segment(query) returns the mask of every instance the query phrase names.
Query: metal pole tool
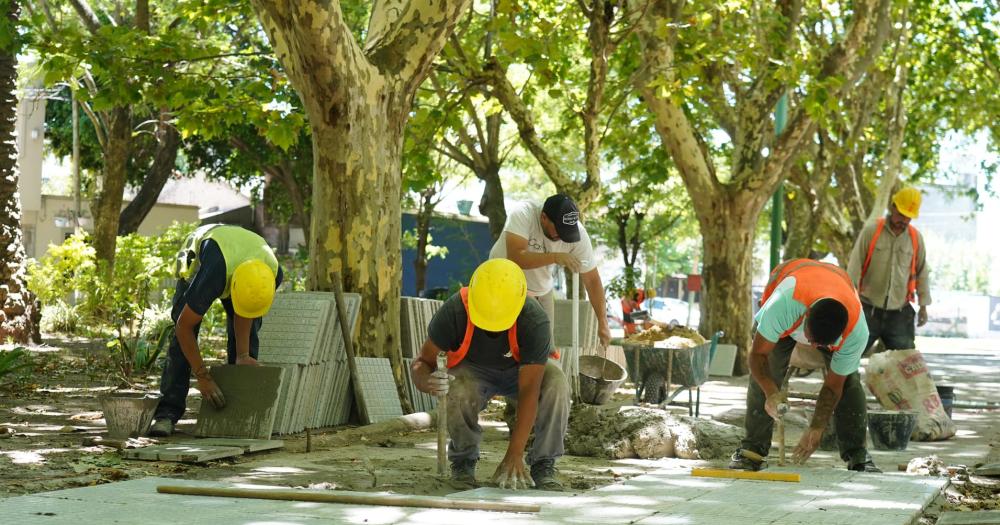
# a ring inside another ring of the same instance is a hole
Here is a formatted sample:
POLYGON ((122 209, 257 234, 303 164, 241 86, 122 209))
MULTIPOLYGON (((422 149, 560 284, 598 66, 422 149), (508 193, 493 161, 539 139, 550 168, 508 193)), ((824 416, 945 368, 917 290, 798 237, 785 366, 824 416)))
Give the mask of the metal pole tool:
MULTIPOLYGON (((438 470, 439 476, 443 477, 448 475, 447 446, 447 394, 437 395, 437 448, 438 470)), ((440 352, 437 357, 437 370, 447 370, 447 356, 446 352, 440 352)))

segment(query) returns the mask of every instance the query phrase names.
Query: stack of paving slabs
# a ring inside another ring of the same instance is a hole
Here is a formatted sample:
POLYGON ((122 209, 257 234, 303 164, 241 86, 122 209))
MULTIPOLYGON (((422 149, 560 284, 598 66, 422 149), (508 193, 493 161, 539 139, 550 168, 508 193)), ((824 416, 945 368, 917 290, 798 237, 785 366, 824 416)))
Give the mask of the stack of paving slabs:
MULTIPOLYGON (((293 292, 277 294, 259 332, 260 346, 259 363, 283 367, 285 371, 276 406, 275 433, 284 434, 299 432, 305 429, 341 425, 347 422, 353 400, 347 356, 338 320, 337 307, 334 294, 327 292, 293 292)), ((360 315, 361 297, 357 294, 344 294, 351 335, 357 334, 360 315)))
POLYGON ((427 328, 433 316, 441 307, 443 301, 410 297, 401 297, 400 312, 401 343, 402 357, 407 358, 414 358, 419 356, 420 350, 428 335, 427 328))
POLYGON ((422 392, 415 387, 409 372, 415 358, 403 358, 405 369, 405 379, 408 392, 413 405, 413 409, 418 412, 431 412, 437 407, 437 398, 429 394, 422 392))

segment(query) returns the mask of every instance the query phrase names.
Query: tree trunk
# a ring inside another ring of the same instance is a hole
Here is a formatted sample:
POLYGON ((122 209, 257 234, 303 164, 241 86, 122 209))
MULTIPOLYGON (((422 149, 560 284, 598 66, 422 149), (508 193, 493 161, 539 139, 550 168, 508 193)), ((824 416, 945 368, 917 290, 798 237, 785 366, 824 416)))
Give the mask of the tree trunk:
POLYGON ((504 194, 502 185, 499 174, 499 166, 492 166, 483 173, 477 173, 477 177, 485 182, 482 198, 479 205, 479 212, 488 218, 491 236, 494 241, 498 239, 503 230, 506 220, 506 214, 504 202, 504 194))
POLYGON ((416 255, 413 264, 415 272, 415 289, 418 294, 426 288, 426 273, 428 265, 427 254, 427 250, 431 217, 434 207, 432 200, 434 191, 427 191, 422 194, 423 198, 416 219, 416 234, 417 238, 416 255))
POLYGON ((120 216, 123 200, 132 131, 131 122, 131 112, 129 107, 120 106, 110 110, 106 149, 104 153, 104 166, 92 202, 91 211, 94 221, 93 242, 97 260, 107 264, 106 270, 109 274, 113 267, 120 216))
MULTIPOLYGON (((18 191, 17 149, 14 137, 17 102, 14 93, 17 72, 16 51, 0 48, 0 254, 0 320, 0 340, 23 344, 30 343, 34 330, 33 321, 34 301, 26 286, 25 253, 22 238, 20 201, 18 191)), ((0 12, 0 17, 7 17, 11 20, 16 20, 19 13, 18 2, 9 2, 7 12, 0 12)))
POLYGON ((723 199, 711 214, 698 214, 703 238, 704 263, 702 268, 703 286, 699 332, 707 335, 723 329, 727 341, 737 344, 739 350, 734 375, 746 374, 752 327, 751 289, 752 281, 752 256, 756 221, 762 205, 757 206, 738 195, 723 199))
POLYGON ((134 199, 121 212, 119 221, 118 234, 122 236, 137 232, 139 227, 156 203, 163 188, 174 170, 181 141, 179 132, 173 126, 161 121, 159 138, 152 166, 134 199))

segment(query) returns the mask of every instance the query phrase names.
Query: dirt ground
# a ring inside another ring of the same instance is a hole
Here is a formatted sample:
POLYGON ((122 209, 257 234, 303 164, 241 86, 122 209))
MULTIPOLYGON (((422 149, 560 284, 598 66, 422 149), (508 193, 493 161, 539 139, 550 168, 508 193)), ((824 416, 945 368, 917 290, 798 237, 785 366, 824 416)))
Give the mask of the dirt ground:
MULTIPOLYGON (((34 367, 23 377, 0 384, 0 498, 150 476, 362 491, 387 491, 403 494, 442 495, 471 488, 436 476, 436 435, 433 430, 372 432, 357 428, 324 429, 311 432, 312 452, 306 452, 306 434, 283 436, 285 449, 195 465, 174 463, 122 460, 115 448, 83 445, 87 439, 104 435, 105 428, 98 397, 116 387, 107 352, 99 342, 49 339, 46 345, 31 348, 34 367)), ((908 452, 896 454, 876 453, 876 460, 887 472, 916 456, 938 454, 946 466, 960 464, 971 468, 986 461, 1000 461, 1000 410, 967 410, 956 413, 961 435, 946 442, 912 444, 908 452)), ((559 476, 568 489, 578 491, 592 489, 666 466, 724 465, 724 461, 660 460, 614 460, 566 455, 558 461, 559 476)), ((931 524, 942 510, 1000 509, 1000 481, 968 475, 968 469, 951 471, 953 484, 926 513, 922 523, 931 524)), ((725 420, 742 409, 747 378, 714 378, 702 388, 701 416, 725 420)), ((484 440, 477 478, 484 487, 506 450, 508 433, 501 417, 502 405, 499 401, 483 414, 484 440)), ((970 381, 961 388, 965 399, 996 402, 997 367, 985 376, 957 365, 947 373, 970 381)), ((193 388, 188 411, 171 441, 191 440, 199 399, 193 388)), ((843 468, 835 453, 818 453, 810 463, 843 468)), ((793 390, 818 391, 818 378, 794 379, 793 390)), ((154 391, 159 377, 143 377, 135 389, 154 391)), ((631 392, 622 389, 616 396, 615 403, 631 404, 631 392)), ((792 428, 787 441, 792 444, 798 437, 792 428)), ((1000 364, 1000 349, 991 354, 1000 364)), ((685 415, 687 408, 668 407, 685 415)), ((955 339, 945 343, 953 348, 955 339)))

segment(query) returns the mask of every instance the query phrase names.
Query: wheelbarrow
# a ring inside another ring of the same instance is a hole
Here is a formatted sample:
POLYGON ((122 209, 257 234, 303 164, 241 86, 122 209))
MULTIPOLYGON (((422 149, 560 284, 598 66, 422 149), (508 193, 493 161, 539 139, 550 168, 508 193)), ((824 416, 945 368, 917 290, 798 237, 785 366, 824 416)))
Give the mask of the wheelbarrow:
POLYGON ((720 337, 724 334, 721 330, 712 335, 712 340, 701 345, 685 348, 667 345, 665 341, 639 344, 625 340, 620 341, 625 353, 630 376, 636 379, 635 403, 645 403, 656 404, 662 407, 672 403, 679 394, 686 390, 689 398, 687 403, 689 414, 697 417, 700 413, 700 387, 708 378, 710 364, 720 337), (671 392, 670 390, 674 385, 678 386, 671 392))

